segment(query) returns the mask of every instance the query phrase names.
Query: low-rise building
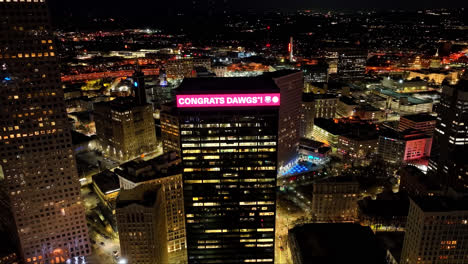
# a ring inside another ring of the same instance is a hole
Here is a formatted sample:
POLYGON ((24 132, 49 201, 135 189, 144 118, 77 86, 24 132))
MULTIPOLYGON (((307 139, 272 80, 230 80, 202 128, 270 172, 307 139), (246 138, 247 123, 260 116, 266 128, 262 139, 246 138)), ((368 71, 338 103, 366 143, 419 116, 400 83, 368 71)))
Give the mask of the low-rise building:
POLYGON ((411 161, 429 157, 431 152, 432 138, 421 131, 415 130, 406 130, 402 132, 391 129, 384 130, 379 138, 378 153, 386 162, 395 163, 407 163, 411 161))
POLYGON ((412 96, 399 93, 389 89, 383 88, 377 88, 372 91, 376 94, 387 99, 386 106, 385 110, 395 111, 401 115, 406 115, 420 113, 427 113, 432 112, 433 106, 433 101, 429 99, 420 99, 412 96))
POLYGON ((376 122, 385 120, 386 118, 386 113, 378 108, 366 103, 360 105, 354 109, 354 113, 353 116, 357 116, 358 117, 362 120, 376 121, 376 122))
POLYGON ((396 193, 398 194, 380 195, 374 200, 369 197, 359 201, 358 204, 359 210, 359 220, 362 225, 369 226, 375 231, 403 231, 406 224, 409 202, 408 196, 404 193, 396 193))
POLYGON ((312 133, 312 138, 316 140, 324 143, 336 149, 338 143, 338 139, 341 134, 344 134, 344 130, 339 126, 338 127, 333 119, 328 119, 318 118, 315 119, 312 133))
POLYGON ((226 77, 227 70, 228 66, 224 64, 214 64, 213 66, 212 64, 212 69, 216 76, 219 77, 226 77))
POLYGON ((314 139, 325 143, 333 148, 333 151, 355 159, 360 159, 365 158, 376 152, 378 137, 377 125, 369 122, 363 121, 355 117, 350 118, 334 119, 324 119, 320 118, 316 119, 312 135, 314 139))
POLYGON ((193 77, 193 71, 195 67, 203 67, 210 71, 211 71, 211 65, 212 63, 211 58, 203 57, 198 58, 184 58, 168 60, 165 66, 167 77, 173 79, 180 79, 193 77))
POLYGON ((120 191, 119 178, 112 172, 107 170, 93 176, 92 179, 93 185, 93 189, 103 204, 107 206, 111 211, 115 211, 115 202, 120 191))
POLYGON ((304 137, 311 138, 313 129, 314 119, 317 118, 335 118, 338 101, 337 95, 327 94, 322 94, 304 93, 302 97, 301 135, 304 137))
POLYGON ((419 78, 415 78, 410 80, 404 80, 402 79, 396 80, 389 78, 384 78, 381 82, 384 87, 391 89, 399 93, 411 93, 422 92, 430 90, 430 88, 427 82, 419 78))
POLYGON ((347 96, 342 96, 341 98, 340 96, 337 106, 337 115, 340 117, 350 117, 354 115, 354 110, 358 107, 359 103, 352 98, 347 96))
POLYGON ((312 212, 314 220, 320 222, 351 222, 356 221, 357 217, 358 199, 360 191, 358 182, 350 177, 333 177, 313 184, 312 201, 312 212))
POLYGON ((429 114, 425 113, 420 113, 422 114, 417 114, 401 116, 398 128, 401 131, 407 130, 409 129, 422 131, 428 135, 432 136, 435 130, 437 118, 429 114))
POLYGON ((432 69, 428 70, 417 70, 409 71, 409 74, 407 78, 409 80, 416 79, 416 78, 424 80, 428 80, 428 81, 438 85, 442 84, 444 80, 448 80, 451 84, 455 84, 458 82, 459 78, 460 72, 456 70, 439 70, 432 69))
POLYGON ((312 162, 320 160, 322 160, 327 157, 331 151, 331 147, 327 146, 322 142, 312 140, 305 138, 301 138, 299 144, 298 152, 299 154, 299 160, 302 161, 308 161, 312 162))
POLYGON ((349 156, 355 159, 366 159, 377 153, 378 147, 378 136, 376 133, 372 135, 366 134, 368 135, 354 135, 352 134, 339 136, 337 148, 339 153, 344 156, 349 156))

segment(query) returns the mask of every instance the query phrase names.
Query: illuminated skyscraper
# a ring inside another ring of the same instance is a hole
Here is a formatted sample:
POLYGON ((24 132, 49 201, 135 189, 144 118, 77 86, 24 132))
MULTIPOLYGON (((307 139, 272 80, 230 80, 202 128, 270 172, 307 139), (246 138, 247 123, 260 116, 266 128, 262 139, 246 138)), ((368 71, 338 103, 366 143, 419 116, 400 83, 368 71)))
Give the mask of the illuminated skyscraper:
POLYGON ((457 189, 464 190, 468 189, 468 165, 467 161, 468 149, 468 80, 465 76, 456 86, 444 86, 441 95, 441 102, 436 111, 438 115, 434 136, 433 149, 431 153, 431 158, 429 162, 429 169, 431 173, 438 177, 443 185, 457 189))
POLYGON ((262 77, 251 78, 221 78, 185 79, 178 91, 177 98, 183 171, 188 257, 189 263, 238 263, 251 262, 274 263, 274 244, 276 196, 275 192, 277 167, 278 120, 280 100, 279 89, 271 78, 262 77))
POLYGON ((180 139, 178 119, 176 112, 176 108, 171 104, 162 105, 160 114, 161 130, 161 138, 163 150, 164 154, 171 151, 175 151, 180 154, 180 139))
POLYGON ((70 130, 65 108, 52 32, 51 32, 47 7, 44 0, 22 0, 12 1, 0 0, 0 163, 0 175, 4 175, 0 184, 5 185, 11 201, 11 205, 17 228, 21 249, 21 253, 25 263, 59 263, 75 256, 82 256, 90 253, 88 234, 83 204, 80 195, 80 187, 71 140, 70 130))
POLYGON ((349 80, 363 78, 365 74, 367 58, 368 54, 367 50, 358 48, 346 48, 338 50, 338 69, 337 67, 338 78, 342 80, 349 80))
POLYGON ((297 151, 301 134, 300 135, 301 129, 300 128, 302 108, 302 95, 304 88, 304 79, 302 71, 288 70, 282 70, 264 74, 264 77, 272 79, 280 91, 282 99, 279 116, 278 141, 278 164, 280 168, 294 161, 297 156, 297 151))
POLYGON ((157 147, 152 105, 146 103, 140 104, 131 98, 118 98, 112 101, 96 103, 94 112, 95 116, 96 130, 100 145, 104 153, 118 160, 126 160, 134 158, 143 154, 155 151, 157 147))
MULTIPOLYGON (((170 152, 147 161, 139 160, 134 160, 119 166, 121 167, 113 171, 118 176, 121 190, 137 189, 139 186, 150 184, 161 186, 161 191, 163 192, 162 203, 165 213, 162 215, 165 216, 166 232, 166 237, 159 237, 160 241, 154 242, 160 244, 162 243, 167 244, 167 250, 168 263, 175 264, 182 264, 187 262, 185 228, 185 218, 184 209, 182 171, 179 158, 175 152, 170 152)), ((128 239, 132 240, 132 237, 124 237, 120 235, 121 244, 131 242, 122 240, 128 239)), ((133 227, 138 226, 140 229, 139 223, 133 223, 133 227)))
POLYGON ((129 264, 161 264, 168 263, 167 242, 167 234, 165 214, 165 205, 164 192, 160 185, 144 184, 130 190, 122 190, 120 193, 116 203, 116 217, 119 233, 121 252, 122 257, 127 260, 129 264))

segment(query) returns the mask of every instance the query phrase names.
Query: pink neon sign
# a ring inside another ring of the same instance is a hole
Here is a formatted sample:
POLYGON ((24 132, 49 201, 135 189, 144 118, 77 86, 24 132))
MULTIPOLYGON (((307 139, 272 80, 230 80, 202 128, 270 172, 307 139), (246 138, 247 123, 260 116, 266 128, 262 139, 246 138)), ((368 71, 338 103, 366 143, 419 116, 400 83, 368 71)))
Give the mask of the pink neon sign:
POLYGON ((280 106, 280 93, 269 93, 267 94, 217 94, 195 95, 176 95, 177 104, 177 108, 209 107, 231 107, 254 106, 280 106))

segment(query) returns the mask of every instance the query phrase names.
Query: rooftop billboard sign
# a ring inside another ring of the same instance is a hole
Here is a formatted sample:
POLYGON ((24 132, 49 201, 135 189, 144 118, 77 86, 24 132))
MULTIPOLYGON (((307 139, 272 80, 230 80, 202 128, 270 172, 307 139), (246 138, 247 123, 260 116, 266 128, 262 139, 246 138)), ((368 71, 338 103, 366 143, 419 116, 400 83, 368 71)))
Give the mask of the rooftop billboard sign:
POLYGON ((263 94, 214 94, 192 95, 176 95, 177 105, 178 108, 211 107, 235 107, 258 106, 280 106, 280 93, 265 93, 263 94))

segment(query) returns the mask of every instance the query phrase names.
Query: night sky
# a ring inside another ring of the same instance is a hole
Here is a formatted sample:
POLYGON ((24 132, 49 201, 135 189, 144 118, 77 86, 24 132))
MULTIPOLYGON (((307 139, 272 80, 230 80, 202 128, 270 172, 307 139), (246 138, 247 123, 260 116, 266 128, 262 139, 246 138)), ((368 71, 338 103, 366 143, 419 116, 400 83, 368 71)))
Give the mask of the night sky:
POLYGON ((332 8, 336 9, 347 8, 355 9, 366 8, 390 8, 413 9, 419 9, 435 7, 463 7, 466 2, 462 0, 394 0, 390 1, 374 0, 361 0, 359 1, 341 0, 240 0, 141 0, 58 0, 49 0, 51 6, 54 12, 58 15, 69 14, 71 12, 77 15, 84 15, 91 14, 94 16, 130 16, 149 15, 156 16, 180 10, 189 9, 193 6, 192 2, 206 2, 211 1, 219 3, 226 1, 228 8, 232 11, 237 11, 251 9, 262 10, 275 9, 320 8, 332 8))
MULTIPOLYGON (((98 29, 103 30, 120 28, 121 29, 135 27, 181 28, 191 24, 205 28, 213 26, 219 22, 210 22, 207 15, 209 7, 217 14, 224 14, 219 10, 224 10, 231 14, 239 14, 254 11, 270 11, 274 10, 293 11, 302 8, 312 9, 352 11, 362 9, 379 9, 383 10, 394 9, 417 10, 434 7, 440 7, 442 3, 445 8, 463 7, 463 0, 419 0, 394 0, 390 1, 374 0, 351 1, 347 0, 162 0, 48 0, 52 15, 54 27, 71 31, 83 29, 93 30, 98 29), (114 18, 112 23, 108 22, 108 18, 114 18), (181 13, 186 15, 183 17, 177 17, 181 13), (104 18, 99 20, 94 18, 104 18)), ((468 9, 463 11, 466 15, 468 9)))

